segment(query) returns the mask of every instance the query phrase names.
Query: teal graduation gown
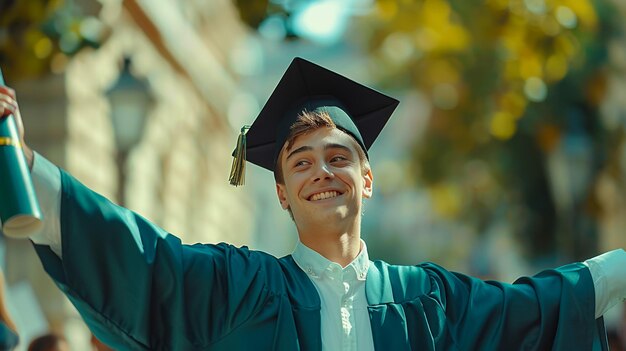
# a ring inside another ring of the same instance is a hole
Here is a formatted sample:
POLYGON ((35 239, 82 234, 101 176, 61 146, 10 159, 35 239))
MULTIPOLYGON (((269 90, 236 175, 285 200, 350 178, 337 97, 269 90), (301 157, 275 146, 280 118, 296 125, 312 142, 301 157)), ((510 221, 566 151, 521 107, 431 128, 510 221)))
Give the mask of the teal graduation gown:
MULTIPOLYGON (((47 246, 36 245, 37 252, 46 270, 79 311, 96 337, 118 350, 321 350, 320 313, 320 298, 310 279, 289 256, 278 259, 268 254, 225 244, 209 245, 183 245, 179 240, 133 212, 117 206, 85 187, 63 171, 61 221, 63 260, 59 259, 47 246)), ((366 293, 375 348, 381 350, 590 350, 597 346, 600 334, 594 318, 594 289, 589 270, 582 264, 574 264, 543 272, 531 278, 523 278, 512 284, 483 281, 449 271, 430 263, 413 266, 395 266, 378 261, 371 264, 366 282, 366 293)))
POLYGON ((0 351, 7 351, 12 350, 18 345, 19 339, 16 333, 12 330, 4 323, 0 321, 0 351))

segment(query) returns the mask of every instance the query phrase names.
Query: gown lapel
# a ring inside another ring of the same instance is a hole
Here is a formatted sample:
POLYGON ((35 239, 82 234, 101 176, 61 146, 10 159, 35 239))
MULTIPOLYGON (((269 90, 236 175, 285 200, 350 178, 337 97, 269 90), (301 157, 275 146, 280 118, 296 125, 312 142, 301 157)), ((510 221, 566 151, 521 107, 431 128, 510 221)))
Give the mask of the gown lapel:
POLYGON ((284 275, 286 279, 288 294, 291 301, 292 311, 298 335, 300 350, 307 351, 322 351, 321 330, 321 304, 319 295, 315 287, 308 276, 297 265, 290 255, 280 260, 283 267, 284 275))
POLYGON ((366 281, 366 293, 374 346, 376 350, 407 350, 407 339, 406 330, 403 326, 404 313, 397 305, 393 304, 394 301, 392 287, 387 272, 381 269, 374 264, 370 264, 366 281))
POLYGON ((366 283, 366 294, 374 344, 376 350, 411 350, 416 348, 424 351, 435 350, 437 341, 433 337, 433 331, 438 329, 438 323, 437 317, 430 321, 428 316, 432 315, 433 301, 425 296, 419 296, 412 299, 406 299, 407 287, 397 282, 399 272, 394 272, 393 280, 386 266, 372 263, 369 267, 366 283), (395 289, 398 297, 394 296, 395 289))

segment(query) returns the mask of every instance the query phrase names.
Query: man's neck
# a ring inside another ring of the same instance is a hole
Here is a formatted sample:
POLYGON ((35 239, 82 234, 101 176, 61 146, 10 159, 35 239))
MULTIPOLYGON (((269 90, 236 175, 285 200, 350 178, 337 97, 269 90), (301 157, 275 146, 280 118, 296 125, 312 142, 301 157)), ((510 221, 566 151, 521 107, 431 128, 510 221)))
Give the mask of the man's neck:
POLYGON ((308 233, 304 232, 299 232, 300 241, 305 245, 331 261, 339 264, 343 267, 347 266, 357 257, 361 250, 360 231, 337 231, 333 232, 327 231, 309 231, 308 233))

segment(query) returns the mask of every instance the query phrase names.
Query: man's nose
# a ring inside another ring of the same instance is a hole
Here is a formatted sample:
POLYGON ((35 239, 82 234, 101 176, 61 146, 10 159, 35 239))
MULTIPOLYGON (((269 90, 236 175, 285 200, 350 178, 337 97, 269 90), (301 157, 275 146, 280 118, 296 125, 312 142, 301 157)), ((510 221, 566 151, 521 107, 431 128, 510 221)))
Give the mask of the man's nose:
POLYGON ((334 178, 334 174, 331 170, 328 164, 324 162, 319 164, 314 175, 314 179, 312 179, 316 182, 319 181, 323 179, 330 179, 334 178))

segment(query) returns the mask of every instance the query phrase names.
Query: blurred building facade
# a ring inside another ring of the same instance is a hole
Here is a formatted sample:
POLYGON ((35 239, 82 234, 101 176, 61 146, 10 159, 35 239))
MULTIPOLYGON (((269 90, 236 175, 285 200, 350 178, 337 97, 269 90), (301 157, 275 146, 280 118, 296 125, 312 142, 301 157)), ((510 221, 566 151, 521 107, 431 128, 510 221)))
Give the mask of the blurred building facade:
MULTIPOLYGON (((62 65, 58 72, 39 79, 15 84, 27 132, 26 140, 34 149, 96 191, 150 219, 188 243, 225 241, 240 245, 250 241, 252 202, 228 185, 227 178, 236 136, 226 116, 233 96, 239 93, 237 75, 231 66, 232 53, 249 35, 229 0, 216 0, 208 2, 184 1, 100 0, 76 2, 108 27, 108 36, 100 48, 83 50, 62 65), (130 132, 132 140, 121 147, 120 138, 130 132), (121 91, 123 108, 111 102, 121 91), (113 116, 122 121, 119 125, 112 124, 113 116), (134 92, 123 91, 130 85, 134 92)), ((29 241, 8 240, 6 244, 7 278, 9 285, 28 281, 52 330, 66 335, 75 350, 87 349, 88 334, 74 309, 43 271, 29 241)), ((21 348, 31 338, 25 334, 21 348)))

